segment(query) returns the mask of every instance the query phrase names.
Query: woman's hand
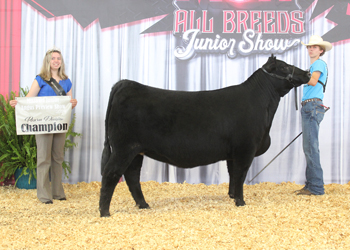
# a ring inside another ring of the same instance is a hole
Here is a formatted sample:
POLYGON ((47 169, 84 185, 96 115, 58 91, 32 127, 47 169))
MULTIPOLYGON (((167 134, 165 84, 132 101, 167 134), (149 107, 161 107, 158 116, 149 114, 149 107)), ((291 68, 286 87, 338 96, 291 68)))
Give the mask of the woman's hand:
POLYGON ((70 101, 72 104, 72 110, 77 104, 77 100, 75 99, 71 99, 70 101))
POLYGON ((72 98, 72 88, 67 94, 67 96, 70 96, 71 98, 70 102, 72 103, 72 110, 77 104, 77 100, 72 98))
POLYGON ((17 104, 17 100, 10 100, 9 104, 10 104, 14 109, 17 104))

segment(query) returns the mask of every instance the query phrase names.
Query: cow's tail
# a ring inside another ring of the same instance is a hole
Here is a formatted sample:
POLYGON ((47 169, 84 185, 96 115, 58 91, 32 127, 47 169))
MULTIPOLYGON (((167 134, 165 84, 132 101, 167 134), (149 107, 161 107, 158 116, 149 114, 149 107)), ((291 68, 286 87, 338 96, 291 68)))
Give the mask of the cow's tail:
POLYGON ((108 132, 108 121, 110 113, 112 106, 113 98, 115 93, 118 88, 117 87, 118 83, 113 86, 113 87, 110 94, 108 105, 106 113, 105 122, 105 137, 104 146, 101 159, 101 175, 103 175, 105 167, 109 160, 111 153, 111 149, 109 141, 108 132))

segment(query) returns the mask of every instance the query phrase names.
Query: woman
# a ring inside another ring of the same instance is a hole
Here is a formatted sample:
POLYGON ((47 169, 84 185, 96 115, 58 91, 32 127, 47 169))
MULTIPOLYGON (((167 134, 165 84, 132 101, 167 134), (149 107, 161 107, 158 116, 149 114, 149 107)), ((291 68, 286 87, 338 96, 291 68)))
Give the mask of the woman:
POLYGON ((325 111, 323 104, 323 100, 326 82, 327 82, 328 72, 326 63, 319 58, 327 51, 331 50, 332 46, 329 42, 325 41, 318 35, 311 36, 308 44, 301 43, 307 48, 310 59, 310 68, 311 78, 309 82, 304 85, 303 91, 301 115, 302 117, 303 145, 303 149, 305 154, 307 166, 306 167, 306 183, 303 189, 298 192, 298 195, 324 195, 324 190, 323 171, 321 167, 319 147, 319 128, 320 124, 323 119, 325 111))
MULTIPOLYGON (((53 204, 53 199, 60 200, 67 200, 63 189, 62 180, 62 165, 64 158, 65 133, 57 133, 55 134, 39 134, 35 135, 37 147, 37 196, 40 201, 46 204, 53 204), (49 172, 51 175, 51 186, 50 183, 50 179, 49 172)), ((45 81, 50 81, 51 78, 55 79, 71 99, 72 107, 73 109, 77 104, 77 100, 72 98, 72 83, 65 73, 65 66, 61 52, 58 48, 54 48, 47 51, 43 61, 43 64, 39 75, 35 79, 26 97, 45 96, 55 96, 57 95, 54 89, 45 81)), ((10 105, 14 108, 18 102, 15 100, 11 100, 10 105)))

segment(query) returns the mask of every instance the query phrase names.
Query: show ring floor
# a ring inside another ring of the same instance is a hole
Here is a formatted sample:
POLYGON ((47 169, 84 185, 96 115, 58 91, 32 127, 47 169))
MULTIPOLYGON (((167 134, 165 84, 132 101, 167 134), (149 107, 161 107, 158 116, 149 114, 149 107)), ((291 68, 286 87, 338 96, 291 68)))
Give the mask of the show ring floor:
POLYGON ((111 218, 100 218, 98 207, 101 182, 70 184, 63 184, 68 201, 58 201, 54 200, 54 204, 46 205, 39 202, 36 196, 36 190, 24 190, 11 187, 0 187, 0 233, 0 249, 147 249, 318 249, 350 249, 350 183, 342 185, 338 184, 326 185, 326 194, 322 196, 297 196, 292 192, 303 187, 293 183, 263 183, 252 185, 244 185, 245 207, 236 207, 233 200, 227 195, 228 183, 219 185, 158 183, 153 181, 141 183, 146 200, 152 208, 148 210, 138 210, 125 182, 118 184, 113 197, 110 210, 111 218))

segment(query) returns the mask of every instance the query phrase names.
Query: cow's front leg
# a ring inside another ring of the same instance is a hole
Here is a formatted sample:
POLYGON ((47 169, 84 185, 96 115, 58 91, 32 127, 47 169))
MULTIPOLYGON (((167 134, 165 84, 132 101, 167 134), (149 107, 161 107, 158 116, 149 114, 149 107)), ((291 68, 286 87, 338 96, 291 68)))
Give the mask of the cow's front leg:
POLYGON ((234 198, 236 206, 242 206, 246 205, 245 200, 244 202, 243 191, 243 187, 247 172, 247 169, 245 172, 243 169, 243 172, 239 174, 238 174, 237 178, 233 178, 235 179, 235 184, 234 182, 235 187, 234 194, 233 198, 234 198))
POLYGON ((233 167, 233 161, 231 160, 227 160, 227 164, 229 175, 230 180, 229 181, 229 191, 228 193, 229 197, 233 199, 234 197, 235 189, 235 185, 233 184, 235 184, 234 180, 233 176, 234 178, 233 167))
POLYGON ((243 206, 246 204, 245 203, 243 195, 243 185, 250 165, 247 166, 249 167, 243 167, 236 164, 231 160, 228 160, 227 163, 228 170, 230 178, 229 189, 229 193, 230 198, 234 199, 235 201, 236 206, 243 206))
POLYGON ((109 210, 111 201, 115 188, 118 183, 120 178, 121 178, 121 175, 115 174, 107 174, 102 177, 102 181, 100 193, 100 199, 99 204, 100 216, 102 217, 106 217, 110 216, 110 214, 109 210))
POLYGON ((135 201, 137 206, 141 209, 149 208, 149 206, 146 202, 144 198, 144 196, 141 189, 140 180, 140 174, 143 160, 143 156, 141 155, 137 155, 132 162, 125 172, 124 175, 126 182, 133 197, 135 201))

